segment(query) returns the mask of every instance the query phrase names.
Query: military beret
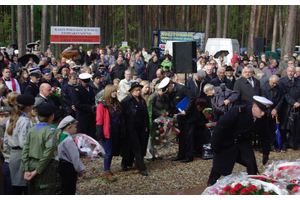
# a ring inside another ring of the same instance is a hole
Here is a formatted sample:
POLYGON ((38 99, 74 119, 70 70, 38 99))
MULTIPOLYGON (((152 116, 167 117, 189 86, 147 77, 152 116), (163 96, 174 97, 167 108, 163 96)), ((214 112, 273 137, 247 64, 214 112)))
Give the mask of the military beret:
POLYGON ((35 101, 35 100, 34 96, 27 94, 22 94, 17 97, 17 102, 20 104, 27 106, 34 105, 35 101))
POLYGON ((52 103, 44 103, 39 106, 38 107, 38 115, 44 117, 48 117, 50 116, 55 112, 56 108, 52 103))

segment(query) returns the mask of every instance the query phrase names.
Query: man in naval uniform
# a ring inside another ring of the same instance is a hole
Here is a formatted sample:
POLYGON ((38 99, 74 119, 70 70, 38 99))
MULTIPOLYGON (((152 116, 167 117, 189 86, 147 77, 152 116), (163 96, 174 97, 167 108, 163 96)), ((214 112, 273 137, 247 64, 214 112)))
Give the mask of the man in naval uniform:
POLYGON ((194 139, 193 141, 194 136, 196 121, 200 116, 195 103, 196 99, 192 91, 185 86, 180 84, 174 83, 166 76, 159 84, 159 88, 164 92, 168 93, 169 96, 172 101, 174 107, 179 103, 186 97, 188 98, 188 102, 186 107, 179 111, 178 109, 179 115, 174 115, 173 119, 177 119, 180 131, 179 136, 179 151, 177 157, 172 158, 172 161, 179 161, 179 160, 183 163, 189 162, 193 161, 194 157, 194 139))
POLYGON ((34 96, 35 98, 39 93, 39 88, 40 84, 41 72, 39 69, 39 67, 35 67, 37 68, 33 68, 29 69, 29 72, 30 80, 24 92, 24 94, 29 94, 34 96))
POLYGON ((96 115, 95 113, 96 109, 95 100, 95 95, 93 91, 93 89, 90 85, 92 75, 88 73, 83 73, 79 75, 80 82, 82 83, 77 86, 72 94, 73 103, 76 109, 76 120, 78 121, 77 128, 77 132, 79 133, 83 133, 88 135, 95 139, 96 139, 95 133, 96 131, 96 115))
POLYGON ((258 96, 253 96, 253 104, 242 105, 233 107, 218 121, 211 138, 211 145, 214 153, 213 156, 213 164, 207 185, 214 185, 221 175, 225 176, 231 174, 235 163, 236 162, 246 167, 248 175, 256 175, 258 172, 256 161, 252 145, 251 144, 252 139, 251 139, 253 132, 257 132, 261 139, 263 156, 263 165, 267 164, 270 147, 270 142, 266 116, 265 113, 273 103, 264 97, 258 96))

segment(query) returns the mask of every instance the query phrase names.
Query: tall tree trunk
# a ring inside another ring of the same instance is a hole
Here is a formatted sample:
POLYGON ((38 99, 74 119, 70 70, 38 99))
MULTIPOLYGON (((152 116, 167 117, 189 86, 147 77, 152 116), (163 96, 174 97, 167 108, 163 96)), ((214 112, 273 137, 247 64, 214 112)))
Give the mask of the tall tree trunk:
POLYGON ((256 17, 255 28, 254 37, 258 37, 260 23, 261 15, 261 11, 262 5, 258 5, 257 8, 257 13, 256 17))
POLYGON ((216 12, 217 16, 217 21, 216 32, 216 36, 217 38, 221 38, 221 29, 222 31, 221 22, 221 16, 222 14, 221 5, 217 5, 216 8, 217 14, 216 12))
POLYGON ((204 46, 205 46, 207 41, 209 37, 210 20, 210 9, 211 9, 210 5, 207 5, 206 13, 206 17, 205 30, 205 42, 204 46))
POLYGON ((265 26, 265 30, 264 28, 265 32, 264 36, 266 39, 266 44, 265 44, 267 47, 268 39, 268 31, 269 17, 269 5, 266 5, 266 13, 265 17, 266 15, 265 26))
POLYGON ((185 19, 186 7, 184 4, 182 7, 182 20, 181 27, 182 31, 185 31, 185 19))
MULTIPOLYGON (((55 25, 54 12, 54 5, 50 5, 50 26, 54 26, 55 25)), ((55 54, 55 47, 54 49, 55 45, 54 44, 50 44, 50 49, 53 55, 55 54)), ((72 16, 71 18, 73 18, 72 16)))
POLYGON ((158 22, 158 29, 161 29, 161 5, 158 5, 158 14, 157 18, 158 22))
POLYGON ((282 55, 283 55, 287 54, 290 58, 291 57, 295 50, 295 42, 296 32, 296 28, 295 24, 297 24, 297 16, 298 6, 296 5, 290 5, 287 10, 287 14, 284 31, 283 46, 283 50, 282 55))
POLYGON ((277 34, 278 36, 277 32, 278 26, 278 5, 275 5, 274 16, 273 29, 273 33, 272 42, 271 51, 276 52, 277 34))
POLYGON ((25 6, 23 5, 17 5, 18 24, 18 48, 19 52, 18 56, 19 58, 25 55, 26 50, 25 35, 25 6))
MULTIPOLYGON (((277 5, 279 6, 279 11, 278 9, 279 15, 279 40, 281 47, 283 44, 282 45, 283 40, 282 42, 283 36, 283 30, 282 15, 282 7, 281 5, 277 5)), ((281 55, 283 55, 282 52, 281 55)))
POLYGON ((35 31, 34 16, 34 5, 30 5, 30 16, 31 24, 30 22, 31 34, 31 41, 34 42, 35 42, 35 31))
POLYGON ((142 29, 143 21, 142 23, 143 19, 143 5, 139 5, 138 8, 139 15, 138 24, 139 22, 138 31, 138 47, 141 47, 142 45, 142 41, 144 37, 143 37, 142 33, 142 29))
POLYGON ((201 6, 197 5, 197 20, 196 27, 196 31, 200 31, 201 30, 200 27, 200 19, 201 15, 199 14, 201 14, 200 10, 201 6))
MULTIPOLYGON (((243 47, 245 43, 244 40, 245 25, 245 24, 246 23, 241 23, 243 24, 242 27, 242 37, 241 44, 243 47)), ((244 22, 245 18, 245 12, 243 12, 243 15, 242 22, 244 22)), ((247 7, 243 5, 238 7, 243 8, 245 9, 247 7)))
POLYGON ((11 26, 12 32, 11 30, 12 39, 12 43, 16 43, 16 25, 15 10, 15 6, 13 5, 11 5, 11 26))
POLYGON ((188 4, 186 7, 186 31, 189 31, 190 29, 190 23, 191 19, 190 12, 190 7, 188 4))
MULTIPOLYGON (((248 42, 248 51, 249 55, 252 55, 254 52, 254 35, 255 23, 250 23, 249 33, 248 42)), ((256 5, 252 5, 251 7, 251 11, 250 22, 255 22, 256 10, 256 5)))
POLYGON ((26 31, 26 37, 27 43, 33 42, 35 41, 31 41, 31 31, 30 27, 31 29, 30 24, 31 23, 30 16, 30 6, 28 5, 25 6, 26 14, 26 25, 25 23, 26 31))
MULTIPOLYGON (((95 8, 95 19, 94 17, 95 23, 95 27, 101 27, 100 24, 100 5, 96 5, 95 8)), ((101 46, 98 44, 94 44, 94 49, 98 48, 101 46)), ((100 37, 101 39, 101 36, 100 37)))
POLYGON ((103 45, 107 45, 108 43, 108 41, 109 37, 108 37, 110 29, 109 28, 109 8, 107 4, 106 6, 106 10, 105 21, 106 23, 105 28, 106 26, 105 33, 106 37, 105 38, 105 44, 103 45))
POLYGON ((226 38, 227 37, 227 33, 228 19, 228 5, 225 5, 224 16, 224 21, 223 34, 223 38, 226 38))
POLYGON ((48 26, 47 21, 47 5, 43 5, 42 8, 42 14, 41 31, 41 52, 43 53, 47 51, 47 24, 48 26))
POLYGON ((128 41, 128 6, 126 5, 124 5, 124 35, 125 41, 128 41))

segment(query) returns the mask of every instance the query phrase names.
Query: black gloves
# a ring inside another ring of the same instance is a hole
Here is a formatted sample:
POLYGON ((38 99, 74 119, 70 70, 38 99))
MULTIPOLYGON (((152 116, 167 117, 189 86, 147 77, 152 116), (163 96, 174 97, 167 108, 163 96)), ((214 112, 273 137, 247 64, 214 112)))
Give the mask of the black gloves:
POLYGON ((104 137, 103 132, 103 125, 96 125, 96 137, 97 141, 103 140, 104 137))
POLYGON ((262 161, 264 166, 266 164, 268 160, 269 160, 268 155, 263 155, 263 160, 262 161))

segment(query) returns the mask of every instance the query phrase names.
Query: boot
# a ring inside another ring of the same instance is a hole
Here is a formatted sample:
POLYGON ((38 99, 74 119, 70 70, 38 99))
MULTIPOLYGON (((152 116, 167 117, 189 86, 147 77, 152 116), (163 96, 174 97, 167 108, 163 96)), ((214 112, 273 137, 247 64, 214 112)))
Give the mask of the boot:
POLYGON ((106 179, 111 182, 115 182, 116 179, 113 178, 110 170, 106 171, 105 172, 105 179, 106 179))

